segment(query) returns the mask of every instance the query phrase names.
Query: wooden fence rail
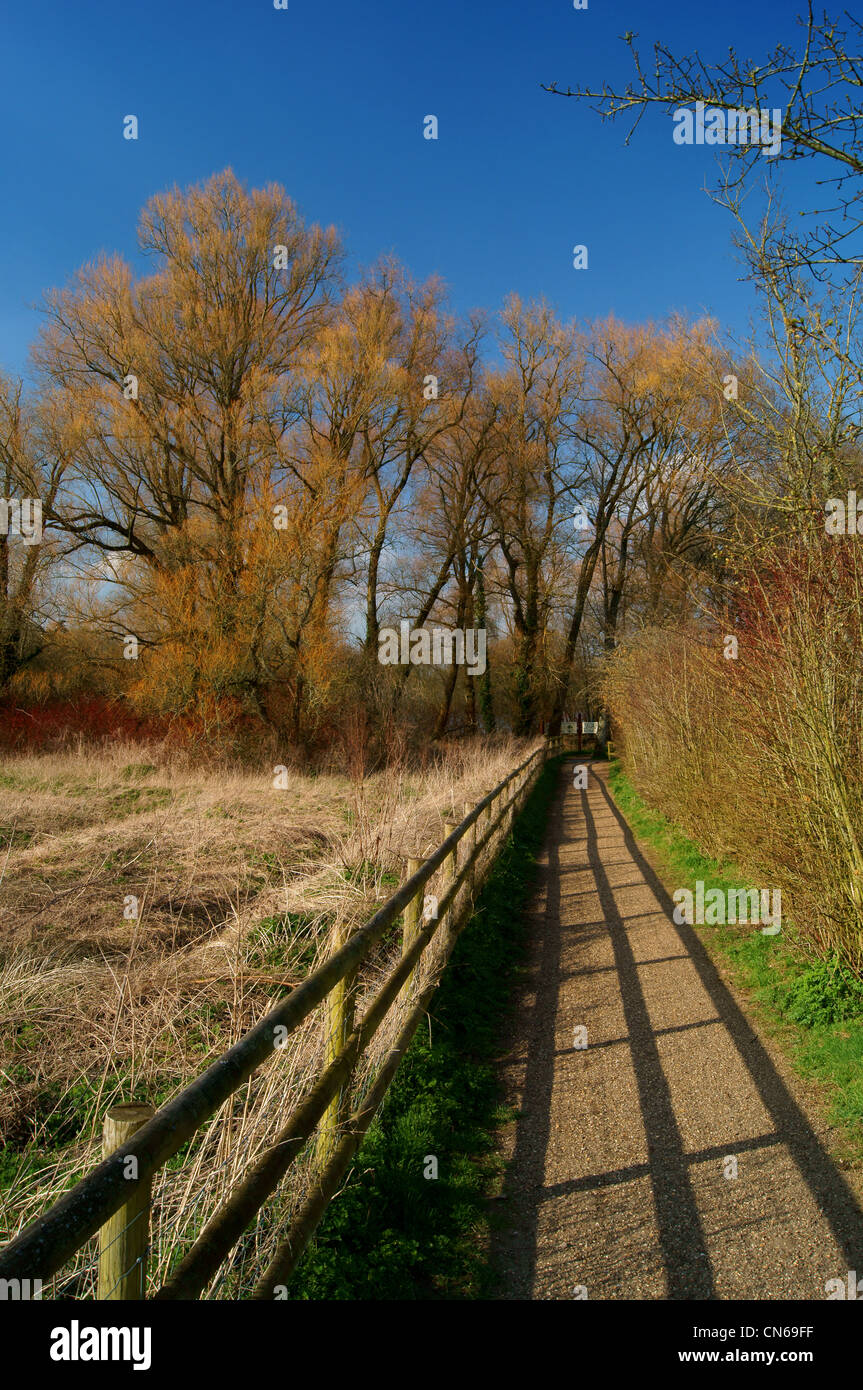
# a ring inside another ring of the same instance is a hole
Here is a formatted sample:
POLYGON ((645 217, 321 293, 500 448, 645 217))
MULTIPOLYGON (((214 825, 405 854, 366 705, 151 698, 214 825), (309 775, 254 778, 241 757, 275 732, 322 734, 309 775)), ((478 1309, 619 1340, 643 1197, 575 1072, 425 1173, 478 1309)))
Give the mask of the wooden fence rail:
POLYGON ((326 1065, 270 1145, 247 1170, 154 1298, 189 1299, 200 1295, 317 1129, 316 1172, 311 1189, 251 1297, 263 1300, 283 1295, 281 1290, 338 1188, 431 1000, 480 883, 480 862, 486 850, 485 873, 490 867, 496 838, 501 844, 546 758, 560 750, 565 740, 553 738, 539 748, 463 817, 426 861, 408 860, 408 878, 379 910, 319 967, 192 1083, 149 1118, 138 1113, 134 1130, 126 1129, 122 1144, 0 1252, 0 1279, 51 1278, 98 1231, 101 1237, 99 1298, 143 1297, 150 1191, 154 1175, 285 1042, 314 1009, 324 1003, 327 1022, 326 1065), (355 1105, 351 1098, 351 1081, 359 1061, 390 1009, 413 990, 419 960, 441 927, 442 950, 366 1095, 355 1105), (354 1019, 355 985, 361 964, 401 913, 403 952, 358 1023, 354 1019), (425 887, 440 869, 444 880, 432 916, 424 910, 425 887), (116 1246, 135 1250, 135 1270, 126 1271, 116 1246), (133 1241, 119 1239, 133 1219, 138 1226, 133 1241))

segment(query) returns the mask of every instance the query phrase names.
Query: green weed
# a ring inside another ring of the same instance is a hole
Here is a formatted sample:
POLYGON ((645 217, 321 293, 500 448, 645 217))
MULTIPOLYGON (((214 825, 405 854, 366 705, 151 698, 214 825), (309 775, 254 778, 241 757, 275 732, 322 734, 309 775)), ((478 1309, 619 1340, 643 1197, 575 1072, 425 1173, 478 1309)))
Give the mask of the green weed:
POLYGON ((548 763, 480 895, 476 909, 460 937, 430 1011, 430 1026, 418 1031, 356 1159, 351 1180, 327 1210, 315 1239, 298 1266, 289 1291, 294 1299, 468 1299, 483 1296, 491 1284, 486 1250, 491 1223, 489 1200, 501 1175, 493 1134, 503 1115, 494 1063, 503 1019, 510 1005, 513 977, 526 947, 523 908, 534 886, 536 861, 556 783, 556 763, 548 763), (437 1158, 438 1178, 424 1177, 430 1156, 437 1158))

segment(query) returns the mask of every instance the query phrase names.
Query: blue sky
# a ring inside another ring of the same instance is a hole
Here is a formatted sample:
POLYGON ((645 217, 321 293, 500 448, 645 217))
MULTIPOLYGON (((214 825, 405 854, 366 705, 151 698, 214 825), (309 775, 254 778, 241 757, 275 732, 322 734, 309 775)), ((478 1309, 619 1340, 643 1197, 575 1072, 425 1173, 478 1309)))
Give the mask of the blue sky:
POLYGON ((150 195, 169 186, 191 184, 228 165, 249 185, 281 182, 309 220, 335 224, 344 236, 353 269, 392 251, 418 276, 441 274, 458 309, 497 308, 508 291, 548 298, 565 318, 587 319, 612 312, 629 321, 661 317, 673 310, 715 314, 732 333, 744 333, 753 305, 731 246, 731 219, 703 191, 716 166, 712 150, 673 144, 671 117, 657 110, 646 117, 628 148, 625 124, 603 124, 586 104, 544 94, 540 82, 625 84, 632 72, 628 50, 616 36, 633 29, 646 53, 659 38, 675 52, 720 58, 730 45, 758 60, 781 39, 796 41, 796 0, 731 0, 707 7, 680 0, 592 0, 584 12, 566 0, 289 0, 288 11, 275 11, 271 0, 150 0, 142 6, 52 0, 8 8, 3 24, 0 300, 0 368, 21 373, 38 326, 41 294, 102 250, 135 258, 137 213, 150 195), (439 117, 439 140, 424 140, 421 126, 427 113, 439 117), (589 270, 572 269, 572 246, 588 245, 589 270), (137 142, 121 137, 124 115, 140 119, 137 142))

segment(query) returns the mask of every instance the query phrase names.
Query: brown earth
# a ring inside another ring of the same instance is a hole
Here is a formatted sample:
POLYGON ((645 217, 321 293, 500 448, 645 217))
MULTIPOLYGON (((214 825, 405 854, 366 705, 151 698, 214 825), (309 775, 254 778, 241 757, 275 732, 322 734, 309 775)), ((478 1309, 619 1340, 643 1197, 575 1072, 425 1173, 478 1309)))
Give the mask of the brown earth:
POLYGON ((504 1193, 507 1217, 492 1249, 504 1299, 826 1299, 825 1281, 863 1270, 863 1173, 841 1170, 829 1153, 830 1129, 810 1090, 792 1075, 788 1061, 753 1023, 740 994, 720 974, 693 927, 674 925, 672 899, 609 796, 606 763, 590 764, 587 790, 573 789, 573 762, 564 762, 540 866, 541 881, 531 912, 530 960, 514 1014, 503 1071, 507 1097, 520 1115, 502 1134, 503 1153, 510 1161, 504 1193), (587 1027, 587 1047, 574 1047, 578 1026, 587 1027))

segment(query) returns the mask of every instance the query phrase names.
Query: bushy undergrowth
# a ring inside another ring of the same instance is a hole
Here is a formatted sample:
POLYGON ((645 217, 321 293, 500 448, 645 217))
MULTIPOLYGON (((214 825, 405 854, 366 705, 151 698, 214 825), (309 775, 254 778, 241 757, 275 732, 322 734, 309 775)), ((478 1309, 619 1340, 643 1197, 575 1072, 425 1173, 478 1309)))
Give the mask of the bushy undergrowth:
POLYGON ((605 684, 627 773, 650 804, 664 813, 710 856, 733 859, 758 885, 782 888, 783 902, 814 949, 824 960, 838 959, 863 979, 863 662, 863 559, 852 538, 827 536, 815 531, 753 560, 738 578, 735 603, 725 629, 646 630, 621 649, 610 666, 605 684))
POLYGON ((165 735, 164 723, 143 718, 136 712, 119 702, 95 695, 66 700, 53 700, 42 703, 29 703, 25 707, 15 700, 6 700, 0 704, 0 749, 7 752, 34 752, 73 747, 80 743, 96 744, 109 738, 126 743, 147 742, 165 735))

